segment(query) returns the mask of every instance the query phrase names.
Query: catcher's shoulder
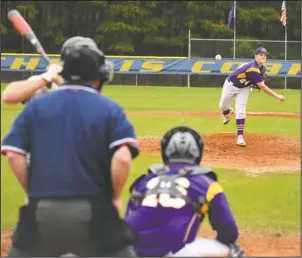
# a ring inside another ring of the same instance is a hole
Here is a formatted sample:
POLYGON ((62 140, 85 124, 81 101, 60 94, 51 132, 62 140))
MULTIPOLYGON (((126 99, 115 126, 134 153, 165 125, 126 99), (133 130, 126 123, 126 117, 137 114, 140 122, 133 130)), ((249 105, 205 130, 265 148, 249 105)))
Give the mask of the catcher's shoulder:
POLYGON ((186 169, 190 171, 189 174, 194 175, 202 175, 207 176, 214 181, 218 181, 218 177, 216 173, 212 168, 204 166, 192 166, 194 167, 189 167, 186 169))

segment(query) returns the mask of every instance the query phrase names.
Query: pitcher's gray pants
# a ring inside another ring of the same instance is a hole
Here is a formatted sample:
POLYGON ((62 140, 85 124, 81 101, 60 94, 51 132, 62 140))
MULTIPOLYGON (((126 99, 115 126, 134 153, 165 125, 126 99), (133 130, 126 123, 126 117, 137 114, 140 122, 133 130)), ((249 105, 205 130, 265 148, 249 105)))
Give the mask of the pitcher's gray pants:
MULTIPOLYGON (((77 256, 92 256, 93 252, 90 241, 89 232, 89 222, 92 216, 91 205, 88 200, 80 199, 51 199, 47 200, 40 200, 37 205, 36 216, 36 220, 38 224, 38 238, 31 250, 21 250, 13 246, 9 251, 8 256, 11 257, 35 257, 40 256, 56 257, 71 253, 77 256)), ((128 257, 133 257, 136 255, 130 246, 122 250, 118 250, 114 253, 104 255, 100 254, 99 256, 108 256, 117 257, 121 256, 128 257)))

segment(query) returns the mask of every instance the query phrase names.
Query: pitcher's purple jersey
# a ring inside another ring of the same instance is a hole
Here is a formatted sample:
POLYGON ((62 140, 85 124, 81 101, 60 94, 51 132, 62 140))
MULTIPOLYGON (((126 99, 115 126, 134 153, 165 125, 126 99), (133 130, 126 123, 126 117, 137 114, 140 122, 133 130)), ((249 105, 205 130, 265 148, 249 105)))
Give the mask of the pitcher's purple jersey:
MULTIPOLYGON (((203 220, 206 213, 208 213, 210 222, 213 228, 218 233, 217 239, 226 244, 235 242, 238 236, 238 232, 236 224, 224 193, 220 185, 214 180, 207 175, 203 174, 185 176, 189 182, 186 189, 187 195, 191 201, 197 201, 202 197, 206 198, 206 203, 201 206, 200 213, 197 213, 190 204, 186 203, 183 207, 179 208, 162 207, 160 203, 155 203, 155 207, 151 207, 145 206, 143 201, 139 204, 134 201, 130 198, 128 203, 125 221, 129 223, 138 234, 140 239, 138 244, 133 246, 138 256, 154 256, 161 257, 166 255, 170 252, 174 253, 182 248, 186 244, 192 242, 195 238, 198 232, 199 227, 203 220)), ((147 185, 150 180, 158 176, 153 171, 154 166, 149 169, 149 174, 138 179, 134 184, 133 194, 144 194, 147 190, 147 185)), ((167 164, 168 171, 165 175, 176 175, 180 169, 189 166, 186 164, 167 164)))
POLYGON ((265 72, 265 66, 260 67, 255 60, 252 61, 247 63, 240 67, 236 69, 236 71, 231 74, 228 78, 228 80, 232 82, 234 86, 239 88, 243 88, 255 85, 258 83, 264 81, 263 76, 265 72))

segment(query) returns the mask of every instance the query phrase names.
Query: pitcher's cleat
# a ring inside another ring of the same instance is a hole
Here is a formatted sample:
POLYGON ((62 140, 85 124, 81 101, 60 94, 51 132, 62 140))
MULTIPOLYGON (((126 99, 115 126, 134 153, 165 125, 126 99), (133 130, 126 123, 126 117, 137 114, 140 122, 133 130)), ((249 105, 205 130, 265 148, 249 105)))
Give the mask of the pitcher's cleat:
POLYGON ((239 146, 244 147, 248 146, 247 145, 243 137, 243 135, 238 135, 237 138, 236 144, 239 146))
POLYGON ((228 124, 230 120, 231 116, 234 112, 234 109, 233 108, 229 108, 229 109, 223 111, 222 114, 223 120, 223 124, 228 124))

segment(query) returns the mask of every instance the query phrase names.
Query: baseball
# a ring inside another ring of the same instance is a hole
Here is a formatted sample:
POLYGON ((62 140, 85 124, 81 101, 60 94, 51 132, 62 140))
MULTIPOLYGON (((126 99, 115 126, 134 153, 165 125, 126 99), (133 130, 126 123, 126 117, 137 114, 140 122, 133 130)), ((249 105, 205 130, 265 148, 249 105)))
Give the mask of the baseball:
POLYGON ((221 60, 222 56, 221 58, 221 55, 217 54, 215 57, 216 60, 221 60))

